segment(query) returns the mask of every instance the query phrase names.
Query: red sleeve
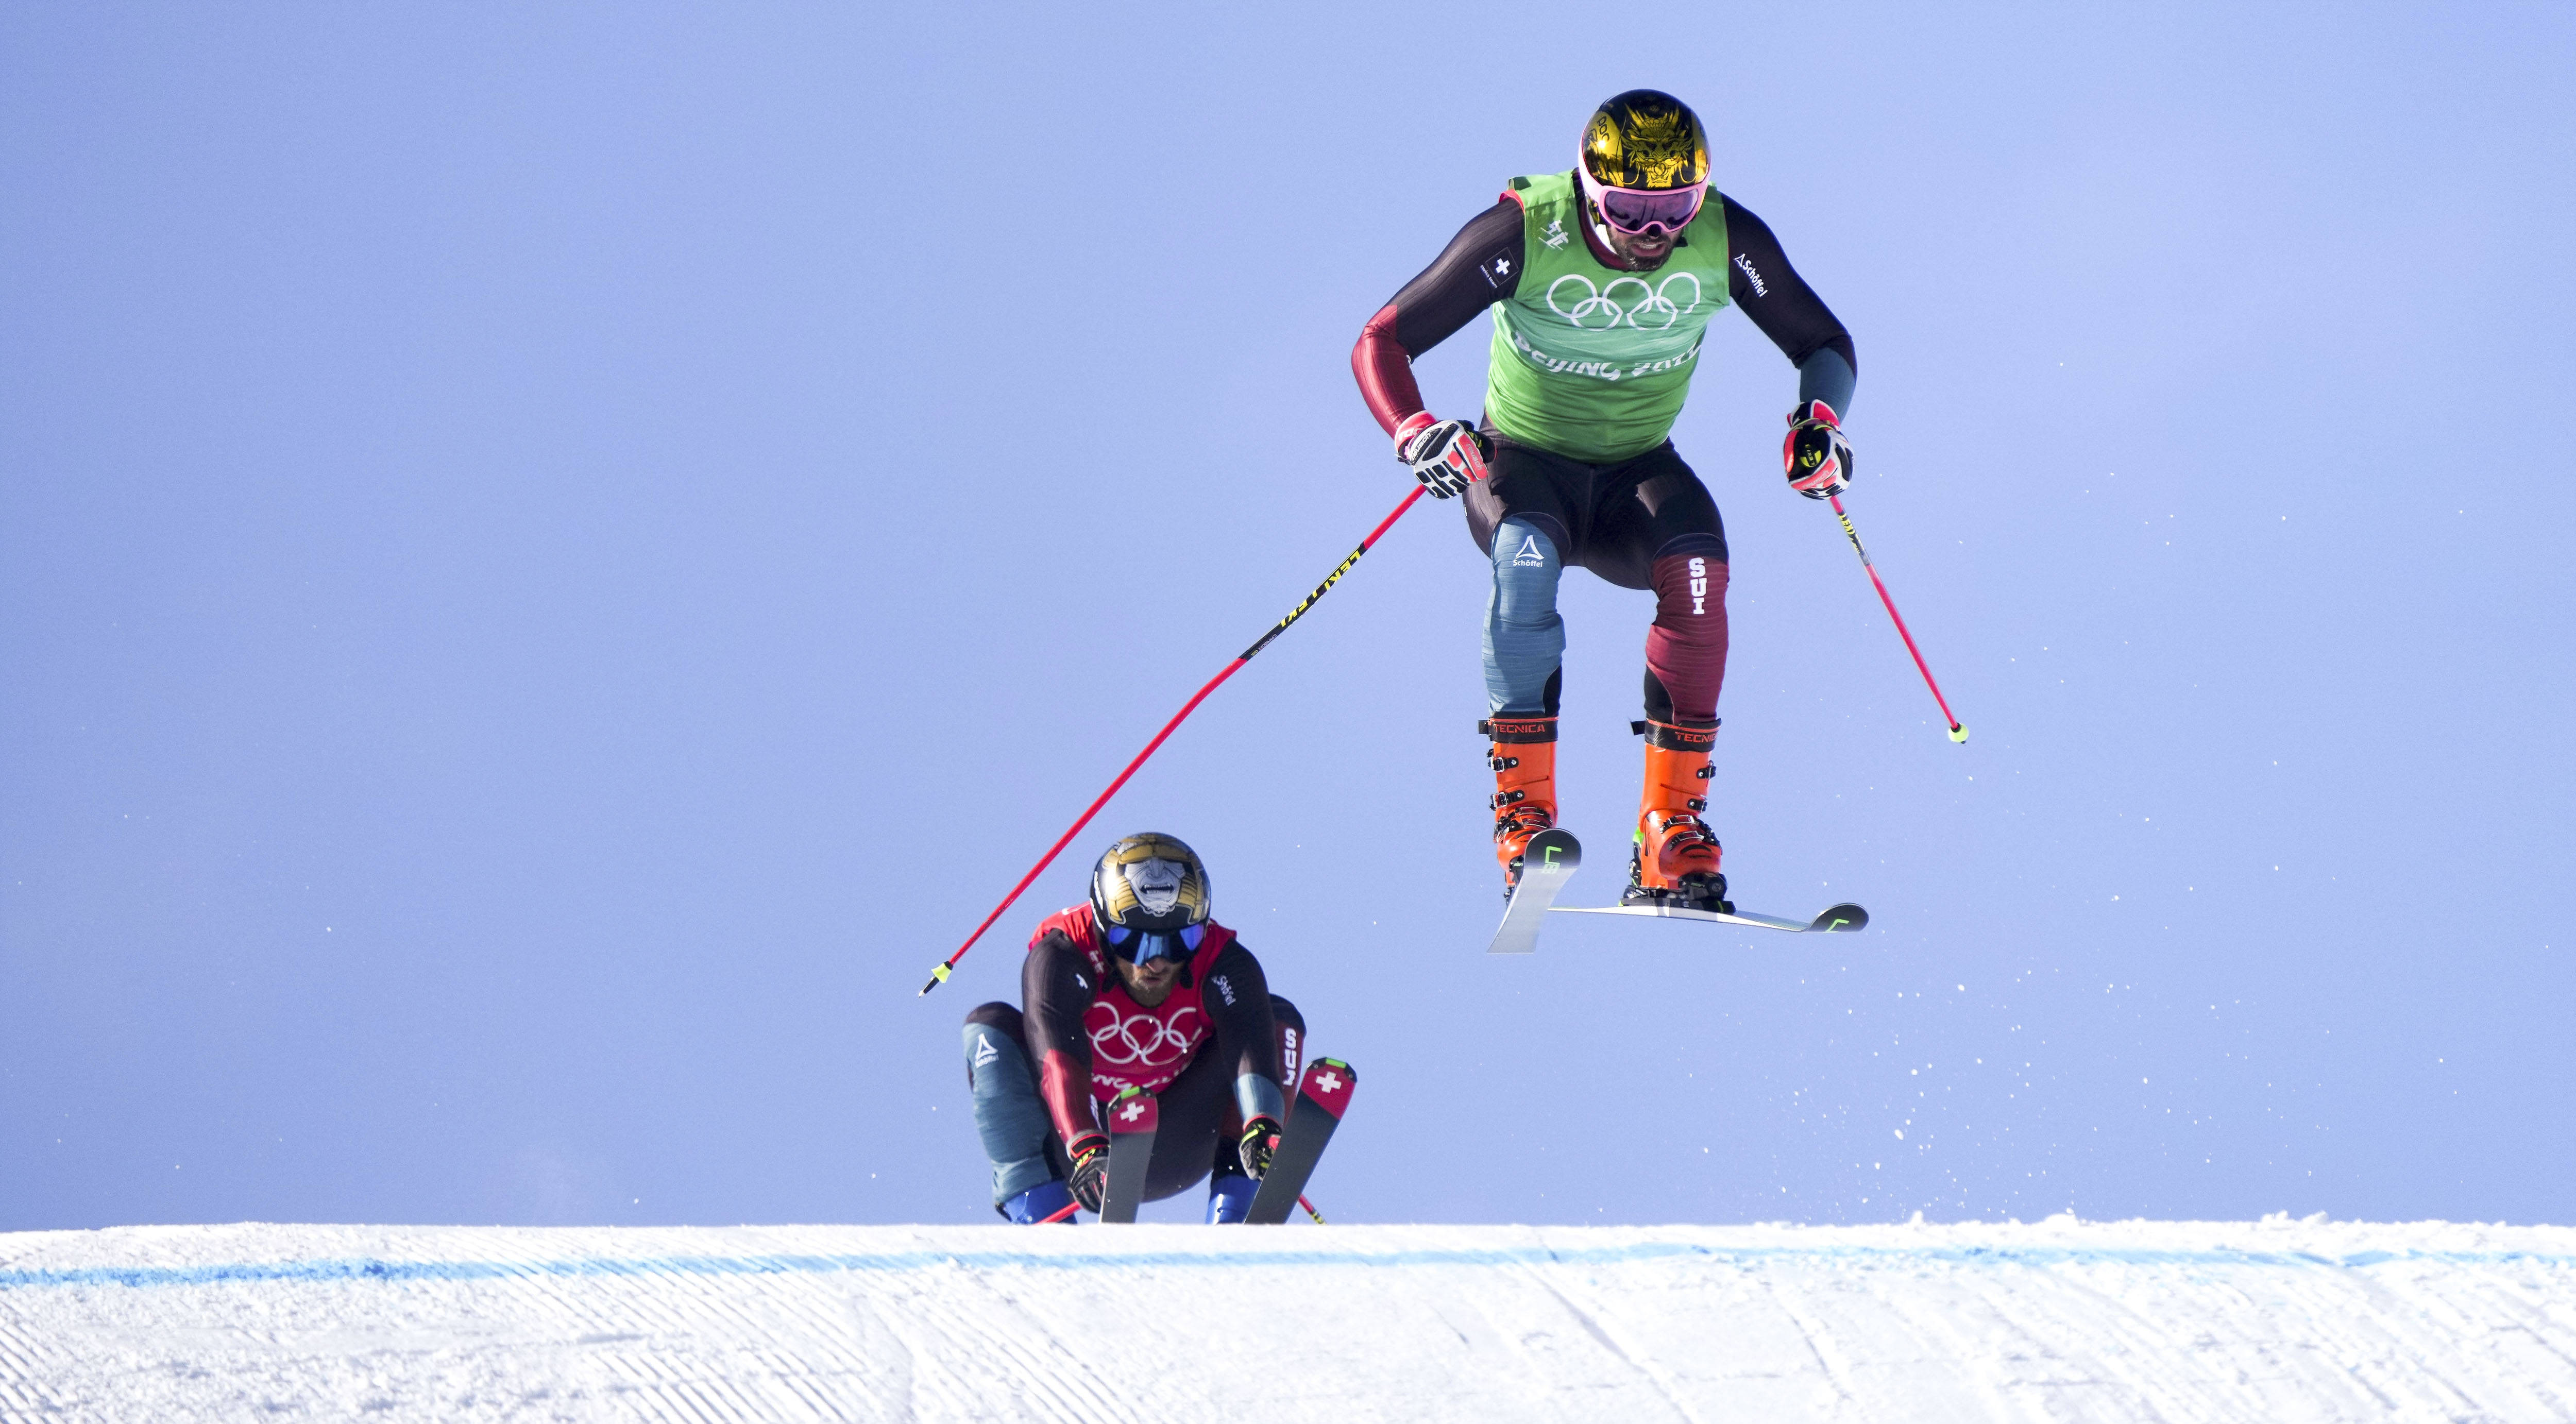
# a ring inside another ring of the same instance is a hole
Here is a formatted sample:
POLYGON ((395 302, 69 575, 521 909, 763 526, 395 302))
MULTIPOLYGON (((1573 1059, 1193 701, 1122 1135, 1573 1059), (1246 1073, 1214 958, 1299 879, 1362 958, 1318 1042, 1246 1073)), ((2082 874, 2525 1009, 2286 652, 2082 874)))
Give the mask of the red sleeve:
POLYGON ((1410 368, 1410 359, 1397 339, 1398 307, 1391 301, 1367 321, 1351 356, 1354 374, 1370 411, 1391 438, 1404 420, 1426 408, 1410 368))
POLYGON ((1353 372, 1372 415, 1391 437, 1406 420, 1425 411, 1425 406, 1409 362, 1453 334, 1496 301, 1511 296, 1516 289, 1523 252, 1522 207, 1517 193, 1506 192, 1493 207, 1468 222, 1429 267, 1410 281, 1366 322, 1351 355, 1353 372))
POLYGON ((1091 1071, 1087 1061, 1078 1062, 1062 1048, 1047 1050, 1040 1067, 1040 1094, 1059 1137, 1069 1146, 1083 1135, 1099 1131, 1097 1119, 1092 1110, 1091 1071))

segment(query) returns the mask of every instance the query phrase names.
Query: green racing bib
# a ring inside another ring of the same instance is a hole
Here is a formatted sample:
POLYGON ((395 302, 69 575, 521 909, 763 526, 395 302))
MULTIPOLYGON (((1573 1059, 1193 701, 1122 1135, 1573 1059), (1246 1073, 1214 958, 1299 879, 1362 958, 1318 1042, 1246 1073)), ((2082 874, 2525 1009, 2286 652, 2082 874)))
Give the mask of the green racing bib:
POLYGON ((1589 463, 1612 464, 1663 444, 1683 405, 1709 319, 1730 303, 1725 207, 1713 191, 1662 266, 1651 272, 1626 272, 1601 265, 1581 236, 1584 204, 1571 171, 1509 180, 1523 207, 1524 259, 1516 293, 1495 304, 1485 414, 1505 437, 1589 463))

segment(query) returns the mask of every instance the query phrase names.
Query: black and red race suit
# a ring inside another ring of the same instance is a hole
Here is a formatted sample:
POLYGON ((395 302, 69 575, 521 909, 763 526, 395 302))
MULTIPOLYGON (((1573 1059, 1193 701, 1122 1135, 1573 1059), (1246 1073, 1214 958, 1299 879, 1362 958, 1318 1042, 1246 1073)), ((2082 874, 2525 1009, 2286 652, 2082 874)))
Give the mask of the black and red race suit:
MULTIPOLYGON (((1468 535, 1493 566, 1483 661, 1493 715, 1555 717, 1565 633, 1555 605, 1562 568, 1583 567, 1617 586, 1656 592, 1658 613, 1647 631, 1643 704, 1649 720, 1714 725, 1730 642, 1725 600, 1731 558, 1716 501, 1669 442, 1608 464, 1588 464, 1564 453, 1505 437, 1486 421, 1493 448, 1488 475, 1461 498, 1468 535)), ((1425 407, 1410 362, 1519 290, 1528 251, 1521 194, 1507 190, 1493 207, 1469 221, 1440 254, 1366 321, 1350 358, 1358 386, 1374 418, 1391 434, 1425 407)), ((1769 226, 1731 198, 1712 190, 1707 201, 1724 205, 1729 299, 1798 367, 1800 409, 1812 398, 1847 413, 1857 373, 1853 342, 1843 325, 1790 264, 1769 226)), ((1585 250, 1606 271, 1634 271, 1589 222, 1579 224, 1585 250)))
MULTIPOLYGON (((1424 405, 1410 362, 1454 334, 1494 303, 1516 294, 1526 254, 1522 210, 1516 195, 1507 191, 1493 206, 1466 223, 1437 257, 1367 320, 1352 353, 1352 367, 1371 414, 1389 434, 1424 405)), ((1729 247, 1729 298, 1801 371, 1801 399, 1821 399, 1846 414, 1858 365, 1852 340, 1844 326, 1790 264, 1774 233, 1759 217, 1724 194, 1712 191, 1709 199, 1723 204, 1729 247), (1819 366, 1813 358, 1826 351, 1836 358, 1819 366)), ((1624 268, 1588 223, 1582 229, 1586 246, 1607 266, 1624 268)))
POLYGON ((1023 1039, 1037 1070, 1040 1095, 1058 1136, 1066 1143, 1098 1129, 1094 1103, 1105 1103, 1129 1085, 1162 1094, 1203 1051, 1213 1052, 1223 1085, 1252 1074, 1284 1088, 1283 1050, 1263 969, 1228 929, 1211 921, 1200 927, 1200 941, 1167 997, 1150 1008, 1134 1001, 1112 969, 1088 903, 1056 913, 1037 926, 1023 969, 1023 1039))

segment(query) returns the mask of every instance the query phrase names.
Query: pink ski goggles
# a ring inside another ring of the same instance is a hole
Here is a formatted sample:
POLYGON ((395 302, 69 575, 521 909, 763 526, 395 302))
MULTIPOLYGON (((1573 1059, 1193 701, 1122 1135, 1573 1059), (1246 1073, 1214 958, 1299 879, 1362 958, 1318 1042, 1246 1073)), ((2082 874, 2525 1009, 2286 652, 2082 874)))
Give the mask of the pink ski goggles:
POLYGON ((1603 186, 1586 171, 1581 172, 1583 190, 1609 226, 1624 235, 1637 236, 1679 232, 1693 220, 1706 198, 1706 181, 1678 189, 1635 189, 1603 186))

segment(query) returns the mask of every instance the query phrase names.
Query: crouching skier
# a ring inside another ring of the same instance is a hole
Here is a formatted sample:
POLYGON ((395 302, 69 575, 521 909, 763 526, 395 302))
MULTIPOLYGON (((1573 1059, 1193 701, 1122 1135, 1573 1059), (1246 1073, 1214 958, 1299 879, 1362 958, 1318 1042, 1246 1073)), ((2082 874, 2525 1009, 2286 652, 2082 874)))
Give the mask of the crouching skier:
POLYGON ((1268 1167, 1286 1115, 1283 1085, 1292 1081, 1305 1033, 1296 1007, 1269 992, 1261 965, 1230 931, 1209 918, 1210 878, 1195 852, 1172 836, 1149 833, 1119 839, 1094 865, 1089 902, 1050 916, 1035 930, 1023 968, 1023 1008, 987 1002, 967 1015, 963 1035, 976 1127, 992 1164, 995 1210, 1016 1224, 1042 1222, 1076 1203, 1097 1213, 1107 1181, 1108 1145, 1096 1108, 1131 1086, 1157 1095, 1159 1115, 1143 1196, 1150 1201, 1174 1196, 1209 1174, 1208 1223, 1241 1222, 1268 1167))

